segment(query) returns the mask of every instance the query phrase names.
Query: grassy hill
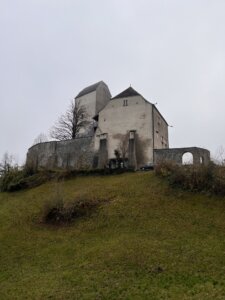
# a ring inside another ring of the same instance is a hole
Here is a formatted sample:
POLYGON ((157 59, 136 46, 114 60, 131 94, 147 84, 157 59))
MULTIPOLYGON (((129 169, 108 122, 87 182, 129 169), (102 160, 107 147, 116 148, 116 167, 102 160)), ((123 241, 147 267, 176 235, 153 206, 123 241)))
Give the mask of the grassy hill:
POLYGON ((64 182, 60 187, 67 203, 73 202, 83 197, 102 201, 102 205, 89 216, 77 219, 72 224, 57 226, 43 224, 41 221, 45 205, 59 187, 56 183, 51 182, 30 190, 11 193, 0 193, 0 299, 166 299, 225 299, 225 198, 209 197, 170 188, 166 183, 152 173, 132 173, 112 176, 78 177, 64 182))

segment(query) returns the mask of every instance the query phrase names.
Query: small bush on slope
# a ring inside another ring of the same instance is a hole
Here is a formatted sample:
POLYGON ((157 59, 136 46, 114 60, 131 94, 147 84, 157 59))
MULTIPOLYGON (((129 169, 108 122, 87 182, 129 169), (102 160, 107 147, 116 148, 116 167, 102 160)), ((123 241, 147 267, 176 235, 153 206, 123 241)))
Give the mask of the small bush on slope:
POLYGON ((23 176, 22 172, 17 169, 19 168, 12 168, 9 170, 0 177, 0 191, 8 191, 11 186, 16 182, 19 182, 23 177, 23 176))
POLYGON ((71 202, 73 203, 67 203, 65 200, 64 191, 63 193, 62 184, 58 183, 51 199, 46 203, 44 207, 44 211, 42 217, 42 222, 46 224, 50 224, 57 225, 66 224, 70 223, 76 219, 81 217, 88 216, 95 211, 97 207, 99 207, 103 203, 107 201, 105 200, 92 198, 85 196, 80 196, 71 202))
POLYGON ((69 223, 78 218, 90 215, 100 204, 100 201, 87 199, 85 198, 78 198, 80 199, 76 199, 74 203, 70 205, 64 205, 64 203, 57 203, 52 205, 48 205, 46 209, 45 207, 45 212, 43 217, 43 221, 44 223, 57 225, 69 223))
POLYGON ((170 185, 180 187, 186 190, 197 191, 201 192, 203 191, 212 193, 218 195, 225 196, 225 167, 218 166, 212 163, 206 166, 202 165, 186 165, 179 166, 175 164, 168 162, 163 162, 158 165, 155 169, 156 174, 160 176, 168 179, 170 185))
POLYGON ((31 175, 26 173, 26 169, 22 170, 18 170, 17 168, 13 168, 6 173, 2 176, 0 178, 0 191, 3 192, 12 192, 28 188, 31 188, 36 187, 50 180, 55 177, 54 173, 49 171, 40 171, 36 173, 31 175))

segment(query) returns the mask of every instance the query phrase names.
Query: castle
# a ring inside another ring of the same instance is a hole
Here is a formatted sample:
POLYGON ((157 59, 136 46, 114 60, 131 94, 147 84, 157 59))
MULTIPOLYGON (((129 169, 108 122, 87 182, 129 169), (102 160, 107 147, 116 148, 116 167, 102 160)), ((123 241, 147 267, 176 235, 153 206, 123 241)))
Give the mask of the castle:
POLYGON ((156 163, 162 160, 172 160, 181 165, 183 153, 190 152, 193 156, 193 163, 198 164, 202 163, 207 164, 210 159, 210 154, 208 150, 196 147, 180 148, 169 148, 168 127, 168 123, 153 103, 151 103, 135 90, 131 86, 116 96, 112 97, 108 87, 103 81, 101 81, 83 89, 75 98, 87 111, 89 121, 95 124, 91 132, 82 127, 80 137, 70 140, 45 142, 33 146, 28 150, 26 163, 36 168, 44 168, 51 169, 55 168, 72 169, 103 168, 108 167, 113 168, 117 167, 119 155, 124 167, 138 169, 143 165, 156 163))

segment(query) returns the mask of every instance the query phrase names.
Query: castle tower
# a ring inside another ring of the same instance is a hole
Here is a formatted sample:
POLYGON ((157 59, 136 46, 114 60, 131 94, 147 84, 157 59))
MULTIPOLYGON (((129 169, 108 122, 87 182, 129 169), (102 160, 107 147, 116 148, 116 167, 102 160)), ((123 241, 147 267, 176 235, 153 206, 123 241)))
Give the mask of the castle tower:
POLYGON ((90 122, 93 118, 93 117, 97 115, 101 109, 103 109, 110 100, 111 98, 111 94, 107 85, 102 81, 98 82, 85 88, 75 97, 76 101, 79 101, 79 104, 84 106, 85 107, 90 119, 90 122))

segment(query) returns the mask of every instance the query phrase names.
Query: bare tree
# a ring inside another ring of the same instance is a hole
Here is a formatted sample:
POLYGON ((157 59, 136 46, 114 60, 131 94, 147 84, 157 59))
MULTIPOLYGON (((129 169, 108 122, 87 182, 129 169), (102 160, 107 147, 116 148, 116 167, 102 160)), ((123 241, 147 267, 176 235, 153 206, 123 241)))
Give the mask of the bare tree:
POLYGON ((84 129, 89 125, 88 116, 86 109, 83 105, 81 105, 80 101, 76 101, 76 103, 74 99, 70 104, 65 114, 61 115, 58 120, 52 128, 50 132, 50 136, 55 139, 59 140, 63 140, 74 139, 78 136, 82 128, 83 129, 84 129))
POLYGON ((117 147, 118 148, 114 150, 114 152, 119 168, 121 163, 123 163, 123 167, 124 165, 128 154, 129 142, 129 133, 127 133, 127 134, 119 136, 119 142, 117 147))
POLYGON ((213 160, 216 164, 224 166, 225 164, 225 149, 222 145, 218 147, 214 156, 213 160))
POLYGON ((35 139, 33 143, 33 145, 35 145, 39 143, 47 142, 48 140, 47 134, 46 136, 44 133, 40 133, 35 139))
POLYGON ((0 163, 0 175, 2 175, 8 172, 14 167, 16 167, 17 163, 16 165, 15 157, 12 155, 11 155, 7 152, 5 152, 2 159, 0 163))
POLYGON ((118 150, 121 154, 121 157, 123 161, 124 162, 126 158, 128 153, 129 141, 129 133, 126 134, 122 136, 118 145, 118 150))

